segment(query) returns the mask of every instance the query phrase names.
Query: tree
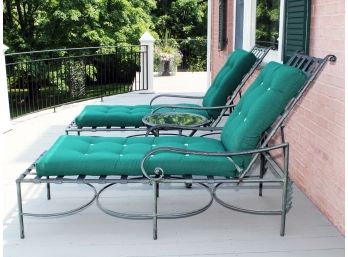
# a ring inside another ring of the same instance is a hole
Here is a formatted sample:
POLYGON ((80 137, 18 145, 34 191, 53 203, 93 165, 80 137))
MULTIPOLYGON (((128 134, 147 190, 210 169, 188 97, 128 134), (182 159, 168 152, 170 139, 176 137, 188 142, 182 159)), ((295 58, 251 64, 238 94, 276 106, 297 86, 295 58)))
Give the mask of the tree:
POLYGON ((80 0, 70 1, 48 0, 4 0, 4 41, 12 50, 17 51, 38 50, 50 48, 78 47, 108 45, 113 45, 119 43, 127 43, 136 44, 143 31, 154 28, 150 14, 156 6, 155 0, 80 0))
POLYGON ((256 9, 256 40, 260 45, 269 46, 277 46, 278 42, 277 41, 279 34, 279 20, 280 0, 263 0, 258 2, 256 9))
POLYGON ((189 37, 206 37, 207 4, 207 1, 189 0, 157 0, 157 8, 152 14, 156 16, 154 19, 156 30, 159 35, 163 37, 167 29, 172 38, 181 39, 185 39, 189 37))

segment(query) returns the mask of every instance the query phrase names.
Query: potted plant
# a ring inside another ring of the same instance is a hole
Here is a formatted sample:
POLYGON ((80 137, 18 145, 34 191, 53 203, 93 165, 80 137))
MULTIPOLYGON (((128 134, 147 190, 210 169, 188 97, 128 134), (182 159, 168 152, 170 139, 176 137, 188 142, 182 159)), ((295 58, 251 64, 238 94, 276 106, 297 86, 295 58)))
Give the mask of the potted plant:
POLYGON ((155 71, 159 71, 158 72, 159 75, 164 76, 175 75, 177 70, 177 66, 181 64, 182 60, 182 54, 179 49, 178 47, 178 43, 173 39, 169 39, 168 36, 168 32, 166 32, 165 35, 164 40, 160 40, 158 44, 155 46, 154 57, 155 67, 155 71))

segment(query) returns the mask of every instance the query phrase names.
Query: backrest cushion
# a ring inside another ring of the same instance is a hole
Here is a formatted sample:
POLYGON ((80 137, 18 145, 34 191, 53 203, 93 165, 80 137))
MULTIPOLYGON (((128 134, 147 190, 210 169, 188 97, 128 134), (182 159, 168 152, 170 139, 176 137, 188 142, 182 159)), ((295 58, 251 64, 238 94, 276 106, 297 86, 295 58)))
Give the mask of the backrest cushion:
MULTIPOLYGON (((255 55, 249 52, 245 51, 241 49, 236 49, 229 57, 224 65, 220 70, 213 81, 210 87, 206 93, 204 97, 202 105, 205 107, 221 106, 226 105, 227 97, 232 94, 237 87, 256 61, 255 55)), ((215 110, 213 111, 209 111, 209 114, 214 118, 218 117, 221 111, 222 110, 215 110)))
MULTIPOLYGON (((276 119, 284 110, 289 101, 295 96, 305 83, 307 79, 306 75, 300 70, 296 68, 274 62, 270 62, 261 72, 256 79, 243 95, 227 121, 222 132, 221 139, 227 151, 233 152, 246 150, 255 149, 263 132, 271 126, 276 119)), ((232 159, 241 167, 246 168, 251 159, 251 156, 239 156, 232 159)))

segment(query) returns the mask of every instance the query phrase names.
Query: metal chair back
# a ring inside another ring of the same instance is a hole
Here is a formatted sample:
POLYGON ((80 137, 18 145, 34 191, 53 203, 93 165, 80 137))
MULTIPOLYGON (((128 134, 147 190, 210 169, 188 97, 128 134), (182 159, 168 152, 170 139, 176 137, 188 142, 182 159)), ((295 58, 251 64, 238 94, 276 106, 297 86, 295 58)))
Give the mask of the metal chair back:
MULTIPOLYGON (((297 68, 301 70, 306 74, 308 78, 306 82, 295 97, 289 102, 285 108, 284 112, 279 116, 269 129, 266 131, 259 144, 260 148, 267 147, 269 143, 276 133, 280 127, 281 128, 282 134, 282 140, 284 141, 283 129, 285 126, 286 119, 290 116, 289 115, 295 107, 298 102, 303 96, 313 83, 325 65, 328 61, 335 62, 337 58, 333 55, 328 55, 323 58, 312 57, 301 53, 295 53, 289 60, 286 64, 297 68)), ((248 167, 241 173, 240 178, 240 182, 244 177, 248 173, 260 154, 255 154, 248 167)))

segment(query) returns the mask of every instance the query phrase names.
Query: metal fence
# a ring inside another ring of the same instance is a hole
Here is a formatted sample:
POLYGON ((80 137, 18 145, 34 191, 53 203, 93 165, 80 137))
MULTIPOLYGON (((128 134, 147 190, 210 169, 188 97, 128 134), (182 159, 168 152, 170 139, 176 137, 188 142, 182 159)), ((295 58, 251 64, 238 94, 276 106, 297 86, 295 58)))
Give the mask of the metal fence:
POLYGON ((138 90, 146 90, 147 83, 144 83, 144 74, 147 70, 141 73, 140 68, 142 65, 146 70, 147 68, 143 61, 147 58, 147 48, 139 46, 126 46, 111 46, 80 48, 61 49, 5 54, 9 99, 11 117, 14 118, 29 113, 49 108, 53 108, 64 104, 83 100, 128 92, 138 90))

